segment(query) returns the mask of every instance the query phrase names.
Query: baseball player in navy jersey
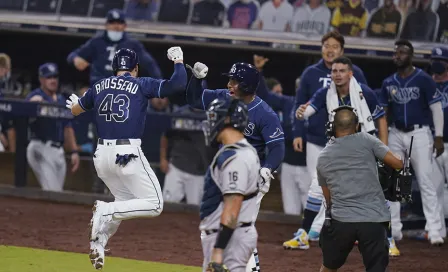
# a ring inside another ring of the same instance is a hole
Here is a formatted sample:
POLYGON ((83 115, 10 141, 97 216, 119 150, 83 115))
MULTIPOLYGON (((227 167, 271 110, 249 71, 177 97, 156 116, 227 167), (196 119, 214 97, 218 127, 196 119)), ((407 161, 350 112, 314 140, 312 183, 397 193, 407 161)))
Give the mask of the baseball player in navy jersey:
MULTIPOLYGON (((294 234, 294 238, 285 242, 289 248, 300 248, 297 241, 296 237, 300 235, 307 237, 312 241, 318 240, 320 230, 324 220, 324 209, 322 206, 323 197, 321 188, 318 184, 316 169, 318 156, 328 140, 325 134, 325 126, 328 120, 328 115, 324 110, 315 114, 308 119, 308 124, 305 129, 305 121, 296 119, 294 122, 293 130, 294 138, 293 144, 295 152, 302 152, 304 148, 303 138, 306 136, 306 164, 312 180, 304 213, 302 228, 294 234)), ((322 37, 322 59, 317 63, 306 68, 302 73, 299 87, 296 93, 294 109, 294 115, 296 115, 296 111, 300 105, 305 104, 309 101, 317 90, 329 86, 331 82, 331 66, 334 60, 344 54, 345 38, 337 32, 329 32, 322 37)), ((355 65, 353 65, 353 75, 359 83, 366 84, 367 83, 362 71, 355 65)), ((302 248, 308 248, 305 244, 302 248)))
POLYGON ((90 83, 93 84, 99 80, 113 75, 111 64, 113 58, 118 49, 125 48, 131 49, 137 53, 141 62, 143 68, 153 78, 162 78, 162 74, 157 63, 151 55, 147 52, 142 44, 139 41, 129 38, 125 31, 126 27, 126 18, 122 10, 113 9, 108 12, 106 19, 106 31, 90 39, 84 44, 69 54, 67 58, 68 63, 74 65, 79 71, 83 71, 90 65, 90 83))
POLYGON ((256 149, 250 145, 243 133, 248 123, 248 109, 244 102, 237 99, 231 99, 222 98, 213 100, 208 106, 206 110, 207 119, 203 127, 207 145, 217 146, 219 144, 223 145, 215 156, 205 176, 204 196, 200 208, 200 215, 201 221, 200 225, 202 246, 204 256, 203 271, 222 271, 245 272, 247 264, 257 244, 258 235, 254 225, 254 214, 258 209, 257 200, 260 163, 256 149))
MULTIPOLYGON (((71 154, 71 173, 75 172, 78 168, 79 164, 79 156, 77 152, 77 146, 75 136, 71 121, 45 118, 33 118, 30 123, 31 139, 27 147, 27 160, 43 190, 54 191, 62 191, 64 184, 66 172, 66 164, 64 150, 64 141, 68 144, 71 154)), ((41 102, 65 105, 65 100, 63 96, 57 93, 59 87, 59 83, 58 79, 59 73, 57 65, 53 63, 45 63, 39 67, 38 71, 40 84, 40 87, 29 93, 25 99, 31 102, 41 102)))
MULTIPOLYGON (((414 51, 412 44, 405 40, 400 40, 395 43, 393 59, 394 63, 397 67, 398 72, 383 80, 381 102, 386 109, 387 113, 391 115, 392 121, 389 137, 389 146, 392 151, 404 158, 405 150, 409 149, 411 137, 414 136, 411 160, 417 179, 421 194, 424 214, 427 222, 425 228, 428 232, 428 237, 431 244, 439 245, 444 242, 441 233, 442 225, 440 216, 441 210, 437 195, 440 179, 436 177, 436 161, 434 157, 440 156, 444 152, 443 137, 443 131, 444 119, 441 100, 442 98, 433 79, 424 71, 411 65, 414 51), (434 123, 435 135, 434 139, 429 126, 434 123)), ((399 240, 403 237, 401 231, 402 227, 400 217, 400 202, 391 202, 391 213, 392 233, 395 239, 399 240)))
MULTIPOLYGON (((233 97, 241 100, 247 105, 249 118, 248 124, 244 131, 244 134, 249 143, 256 149, 261 162, 259 193, 257 197, 257 209, 253 219, 254 222, 258 215, 261 200, 265 194, 269 191, 271 178, 273 179, 272 172, 276 170, 283 160, 285 151, 284 142, 285 141, 284 134, 281 124, 277 115, 262 99, 255 95, 256 90, 259 83, 259 72, 253 65, 245 63, 235 63, 225 75, 229 77, 229 81, 227 85, 228 89, 218 89, 216 90, 204 89, 201 83, 202 79, 205 78, 208 72, 208 67, 204 64, 197 62, 192 69, 193 75, 187 87, 186 99, 189 104, 194 107, 205 110, 210 103, 216 98, 229 99, 233 97)), ((256 249, 247 266, 247 271, 259 271, 258 253, 256 249)))
POLYGON ((257 95, 265 101, 279 115, 285 135, 285 156, 281 166, 281 184, 283 207, 285 214, 300 215, 305 207, 306 202, 311 181, 306 165, 306 146, 302 152, 295 152, 292 145, 293 138, 292 133, 292 124, 295 116, 291 115, 294 105, 294 96, 290 96, 279 94, 269 90, 265 78, 262 74, 262 70, 268 59, 262 56, 254 55, 254 64, 260 73, 260 83, 256 91, 257 95))
MULTIPOLYGON (((444 114, 444 120, 448 120, 448 47, 437 47, 432 49, 431 56, 431 66, 432 78, 436 83, 438 91, 442 98, 442 106, 444 114)), ((440 234, 444 239, 446 238, 445 213, 448 212, 444 209, 445 205, 444 200, 445 182, 448 178, 448 152, 444 152, 437 159, 440 170, 440 176, 439 187, 436 188, 438 195, 438 200, 441 207, 441 220, 442 228, 440 234)), ((444 149, 448 149, 448 126, 447 122, 444 122, 443 137, 444 145, 444 149)), ((427 233, 424 234, 425 238, 427 238, 427 233)))
POLYGON ((96 269, 102 269, 104 265, 104 249, 109 239, 116 231, 121 221, 141 217, 156 217, 163 211, 163 200, 160 186, 156 176, 150 166, 141 149, 141 137, 143 133, 149 99, 166 97, 185 90, 187 80, 187 76, 183 63, 183 54, 180 47, 173 47, 168 50, 168 58, 174 62, 174 72, 170 80, 155 79, 148 77, 138 77, 139 67, 139 60, 136 52, 130 49, 120 49, 115 55, 112 62, 114 76, 98 81, 80 99, 73 93, 67 101, 67 106, 75 116, 90 110, 94 110, 98 135, 98 144, 93 158, 95 167, 99 177, 103 180, 115 198, 115 202, 96 201, 93 207, 93 216, 90 223, 90 261, 96 269))

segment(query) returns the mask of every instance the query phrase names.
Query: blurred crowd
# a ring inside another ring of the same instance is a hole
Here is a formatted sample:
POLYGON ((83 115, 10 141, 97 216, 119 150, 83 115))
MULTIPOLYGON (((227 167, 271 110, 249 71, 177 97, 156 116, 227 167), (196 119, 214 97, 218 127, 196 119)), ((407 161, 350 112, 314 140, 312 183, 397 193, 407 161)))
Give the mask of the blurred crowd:
POLYGON ((381 38, 402 38, 416 41, 439 42, 448 43, 448 1, 444 0, 313 0, 306 1, 302 0, 192 0, 188 1, 180 0, 129 0, 126 6, 126 14, 130 19, 157 22, 212 26, 245 29, 256 29, 265 31, 286 32, 293 32, 308 35, 322 35, 331 30, 337 30, 345 36, 381 38))

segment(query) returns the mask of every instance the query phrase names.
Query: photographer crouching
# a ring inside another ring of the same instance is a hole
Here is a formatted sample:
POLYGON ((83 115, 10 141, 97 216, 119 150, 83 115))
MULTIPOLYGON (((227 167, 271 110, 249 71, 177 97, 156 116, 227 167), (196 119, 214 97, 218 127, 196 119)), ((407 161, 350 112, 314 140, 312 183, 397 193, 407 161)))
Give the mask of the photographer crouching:
POLYGON ((375 137, 359 130, 358 117, 354 108, 347 106, 341 106, 333 111, 326 130, 331 138, 327 145, 319 155, 317 167, 317 173, 319 184, 322 188, 326 203, 326 219, 320 235, 320 245, 323 255, 323 264, 320 271, 336 271, 344 264, 356 241, 362 256, 364 265, 367 272, 381 272, 386 271, 389 261, 389 244, 387 238, 387 231, 391 217, 386 202, 385 195, 378 177, 377 159, 393 169, 399 170, 405 166, 399 157, 390 152, 388 147, 375 137))

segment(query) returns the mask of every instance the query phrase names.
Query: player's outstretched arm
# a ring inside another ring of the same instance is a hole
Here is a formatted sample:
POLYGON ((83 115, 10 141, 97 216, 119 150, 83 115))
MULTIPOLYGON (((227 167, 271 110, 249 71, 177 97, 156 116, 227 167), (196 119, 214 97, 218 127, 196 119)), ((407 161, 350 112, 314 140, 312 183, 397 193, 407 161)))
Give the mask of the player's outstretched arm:
POLYGON ((66 101, 66 107, 71 110, 72 114, 75 116, 77 116, 82 113, 86 111, 80 106, 79 101, 80 100, 76 94, 72 94, 66 101))
POLYGON ((184 91, 186 87, 187 83, 187 75, 185 67, 183 63, 183 53, 181 47, 171 47, 167 53, 168 59, 174 62, 174 72, 169 80, 163 80, 158 91, 158 97, 161 98, 168 97, 184 91))

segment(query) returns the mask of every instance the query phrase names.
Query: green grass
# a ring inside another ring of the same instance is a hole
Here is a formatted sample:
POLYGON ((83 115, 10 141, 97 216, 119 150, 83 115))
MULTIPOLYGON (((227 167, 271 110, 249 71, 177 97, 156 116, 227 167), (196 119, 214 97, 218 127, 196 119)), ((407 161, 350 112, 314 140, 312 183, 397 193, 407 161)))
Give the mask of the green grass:
MULTIPOLYGON (((87 254, 72 253, 68 252, 53 251, 29 248, 9 246, 0 246, 0 272, 75 272, 96 271, 90 263, 87 254)), ((200 272, 201 268, 197 267, 149 262, 126 259, 114 257, 106 257, 105 266, 102 271, 107 272, 125 272, 129 271, 136 272, 148 272, 152 271, 157 272, 200 272)))

